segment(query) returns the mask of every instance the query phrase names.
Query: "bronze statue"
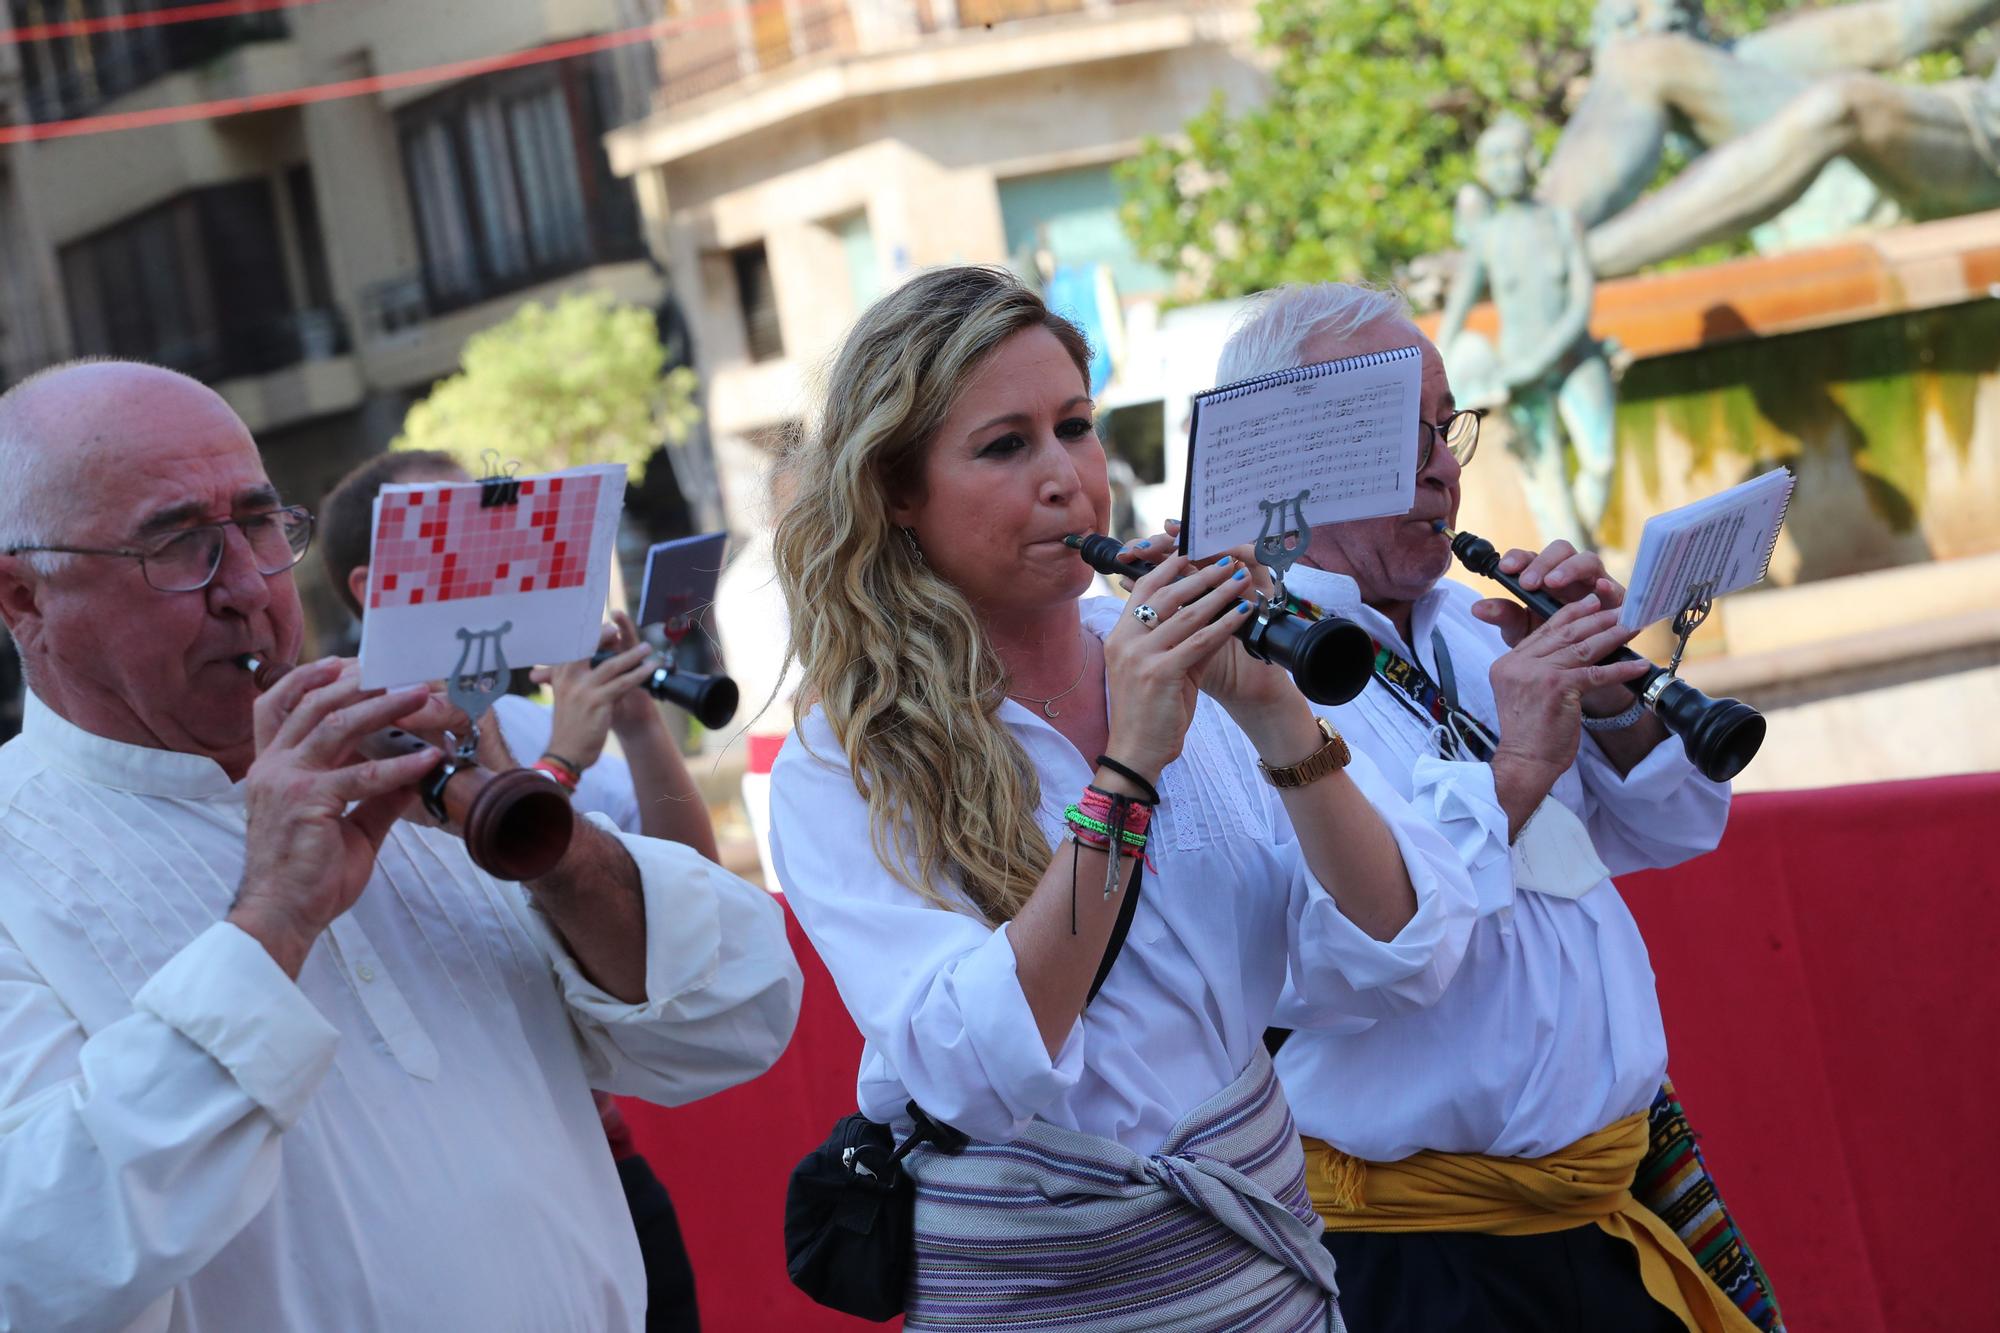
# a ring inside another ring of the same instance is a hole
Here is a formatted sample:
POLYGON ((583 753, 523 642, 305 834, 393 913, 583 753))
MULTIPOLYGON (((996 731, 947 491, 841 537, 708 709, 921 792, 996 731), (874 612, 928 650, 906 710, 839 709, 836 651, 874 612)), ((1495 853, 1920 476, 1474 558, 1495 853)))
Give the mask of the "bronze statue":
MULTIPOLYGON (((1623 271, 1768 219, 1801 196, 1826 169, 1865 173, 1868 184, 1922 214, 1991 206, 1996 89, 1973 80, 1927 88, 1897 84, 1870 73, 1957 42, 2000 17, 2000 0, 1862 0, 1795 15, 1724 47, 1707 38, 1695 0, 1602 0, 1591 86, 1560 141, 1539 189, 1544 200, 1572 211, 1589 230, 1599 274, 1623 271), (1711 150, 1682 178, 1690 182, 1675 199, 1648 203, 1600 239, 1595 230, 1635 201, 1657 172, 1667 136, 1683 131, 1711 150)), ((1846 221, 1859 221, 1875 202, 1864 189, 1846 221)))
POLYGON ((1568 211, 1531 197, 1536 156, 1529 127, 1517 117, 1503 115, 1483 132, 1475 148, 1476 169, 1487 201, 1461 193, 1454 222, 1464 249, 1436 337, 1455 383, 1467 394, 1461 407, 1507 403, 1531 508, 1545 542, 1566 539, 1579 549, 1591 548, 1608 501, 1614 461, 1614 387, 1609 363, 1588 329, 1595 284, 1580 226, 1568 211), (1488 288, 1501 320, 1497 357, 1478 336, 1462 334, 1466 315, 1488 288), (1574 477, 1564 448, 1565 437, 1574 453, 1574 477))

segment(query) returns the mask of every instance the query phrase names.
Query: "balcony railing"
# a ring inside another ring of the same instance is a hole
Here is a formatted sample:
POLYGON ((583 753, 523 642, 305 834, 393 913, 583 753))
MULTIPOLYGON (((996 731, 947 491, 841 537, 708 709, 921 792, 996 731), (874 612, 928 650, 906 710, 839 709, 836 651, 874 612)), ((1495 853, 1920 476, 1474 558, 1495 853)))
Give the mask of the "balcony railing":
MULTIPOLYGON (((175 71, 199 67, 249 43, 286 40, 292 32, 282 11, 214 18, 203 22, 139 28, 32 43, 19 54, 29 119, 44 122, 87 114, 105 103, 175 71)), ((107 17, 112 7, 98 0, 81 6, 87 17, 107 17)), ((118 7, 124 13, 161 8, 165 0, 147 0, 118 7)), ((19 24, 28 22, 26 6, 16 0, 5 8, 19 24)))
POLYGON ((345 323, 335 310, 318 308, 296 311, 263 323, 223 327, 197 347, 161 349, 159 361, 208 382, 272 373, 306 362, 330 359, 351 350, 345 323))
POLYGON ((810 59, 889 49, 918 42, 925 36, 953 31, 982 30, 1005 24, 1110 7, 1133 0, 882 0, 855 5, 843 0, 666 0, 663 15, 667 30, 658 44, 659 82, 652 99, 654 111, 673 107, 748 79, 773 73, 810 59))
POLYGON ((482 257, 467 253, 429 262, 421 269, 372 284, 360 291, 360 317, 363 336, 370 339, 390 336, 479 303, 565 277, 589 267, 646 258, 644 242, 635 229, 595 223, 576 236, 574 244, 560 251, 566 259, 526 263, 495 272, 482 257))

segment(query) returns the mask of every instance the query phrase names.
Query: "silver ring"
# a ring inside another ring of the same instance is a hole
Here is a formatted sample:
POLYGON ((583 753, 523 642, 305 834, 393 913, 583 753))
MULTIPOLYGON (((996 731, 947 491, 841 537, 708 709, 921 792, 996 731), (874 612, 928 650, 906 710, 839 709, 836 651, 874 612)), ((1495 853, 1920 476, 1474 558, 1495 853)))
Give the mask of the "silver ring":
POLYGON ((1157 625, 1160 618, 1156 610, 1148 604, 1141 603, 1132 608, 1132 613, 1139 621, 1150 629, 1157 625))

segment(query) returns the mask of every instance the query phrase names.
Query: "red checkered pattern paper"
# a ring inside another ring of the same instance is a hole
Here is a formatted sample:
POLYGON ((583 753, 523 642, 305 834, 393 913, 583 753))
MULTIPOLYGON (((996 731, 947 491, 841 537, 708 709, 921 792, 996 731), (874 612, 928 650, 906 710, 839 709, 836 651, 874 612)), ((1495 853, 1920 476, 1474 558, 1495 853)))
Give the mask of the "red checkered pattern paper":
POLYGON ((521 482, 518 503, 482 508, 478 485, 446 487, 413 494, 384 495, 371 554, 371 609, 425 605, 472 597, 582 587, 588 574, 590 543, 602 478, 589 475, 533 479, 521 482))

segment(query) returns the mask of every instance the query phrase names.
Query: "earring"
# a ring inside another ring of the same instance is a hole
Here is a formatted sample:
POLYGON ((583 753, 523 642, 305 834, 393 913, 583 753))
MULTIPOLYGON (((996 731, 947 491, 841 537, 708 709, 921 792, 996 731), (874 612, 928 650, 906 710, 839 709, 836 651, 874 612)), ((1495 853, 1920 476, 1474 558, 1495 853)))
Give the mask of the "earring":
POLYGON ((912 558, 917 564, 922 565, 927 563, 918 541, 913 527, 906 526, 901 529, 912 558))

